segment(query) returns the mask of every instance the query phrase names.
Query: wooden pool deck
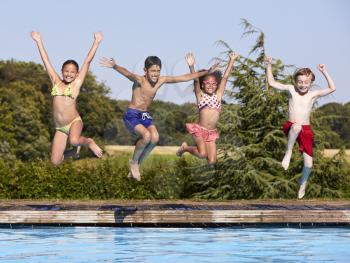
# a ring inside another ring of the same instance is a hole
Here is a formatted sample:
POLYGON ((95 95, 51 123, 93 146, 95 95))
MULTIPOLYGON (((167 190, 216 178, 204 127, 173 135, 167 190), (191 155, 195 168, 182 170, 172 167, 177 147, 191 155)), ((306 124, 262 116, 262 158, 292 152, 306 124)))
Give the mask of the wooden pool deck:
POLYGON ((350 201, 316 201, 308 200, 302 201, 298 200, 284 201, 269 200, 265 201, 229 201, 221 202, 179 201, 56 201, 0 200, 0 226, 5 227, 32 225, 79 226, 123 226, 202 227, 245 226, 258 226, 262 225, 275 226, 326 226, 335 225, 350 226, 350 201))

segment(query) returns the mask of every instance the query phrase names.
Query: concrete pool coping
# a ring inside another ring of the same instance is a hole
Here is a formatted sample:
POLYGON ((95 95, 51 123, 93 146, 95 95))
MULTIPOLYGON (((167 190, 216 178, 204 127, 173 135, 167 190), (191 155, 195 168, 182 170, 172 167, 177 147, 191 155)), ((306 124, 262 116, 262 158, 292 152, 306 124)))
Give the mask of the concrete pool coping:
POLYGON ((149 226, 182 227, 241 226, 275 225, 286 226, 328 226, 335 225, 350 226, 350 201, 291 200, 276 200, 222 201, 224 202, 180 200, 175 201, 165 200, 130 201, 126 200, 87 201, 22 200, 0 200, 0 226, 4 227, 20 225, 99 226, 149 226))

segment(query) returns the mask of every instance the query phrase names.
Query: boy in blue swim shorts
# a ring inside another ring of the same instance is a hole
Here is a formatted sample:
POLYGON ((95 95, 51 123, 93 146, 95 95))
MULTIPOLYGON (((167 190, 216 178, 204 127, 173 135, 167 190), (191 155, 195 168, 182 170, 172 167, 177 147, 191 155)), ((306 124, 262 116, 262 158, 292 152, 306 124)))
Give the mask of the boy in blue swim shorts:
POLYGON ((135 134, 135 127, 140 124, 147 128, 152 125, 153 125, 153 119, 149 113, 150 112, 145 111, 141 111, 136 109, 130 108, 129 107, 125 113, 124 112, 123 120, 125 125, 129 131, 130 133, 135 134))
POLYGON ((156 145, 159 139, 159 135, 155 125, 151 116, 147 111, 155 96, 159 88, 166 83, 175 83, 189 81, 215 71, 216 65, 213 66, 210 70, 206 70, 199 72, 195 72, 179 76, 160 76, 161 66, 161 60, 155 56, 150 56, 145 59, 144 75, 137 75, 118 65, 113 58, 103 58, 100 60, 100 64, 105 67, 111 68, 123 75, 133 82, 132 94, 132 98, 127 110, 124 115, 123 119, 126 126, 132 134, 136 134, 139 138, 136 143, 132 159, 129 162, 129 177, 133 178, 139 182, 141 178, 139 167, 142 162, 150 153, 156 145))

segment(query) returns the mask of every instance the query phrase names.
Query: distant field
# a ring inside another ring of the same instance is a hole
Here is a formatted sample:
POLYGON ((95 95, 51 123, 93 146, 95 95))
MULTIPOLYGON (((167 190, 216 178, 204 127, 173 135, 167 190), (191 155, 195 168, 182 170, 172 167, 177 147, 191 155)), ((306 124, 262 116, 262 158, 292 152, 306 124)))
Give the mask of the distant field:
MULTIPOLYGON (((106 152, 111 155, 121 153, 132 153, 134 149, 134 146, 122 145, 106 145, 105 148, 106 152)), ((154 150, 153 149, 152 154, 161 155, 175 155, 177 150, 180 147, 178 146, 156 146, 154 150)))
MULTIPOLYGON (((107 145, 106 147, 105 145, 106 152, 111 155, 117 154, 120 153, 132 153, 134 148, 134 146, 119 145, 107 145)), ((177 150, 180 146, 158 146, 153 150, 152 154, 161 155, 175 155, 177 150)), ((324 155, 327 157, 331 157, 335 155, 339 150, 340 149, 328 149, 324 151, 324 155)), ((350 150, 346 150, 346 155, 347 161, 349 161, 350 163, 350 150)))
MULTIPOLYGON (((331 157, 335 155, 337 152, 338 154, 339 149, 326 149, 324 152, 324 156, 327 157, 331 157)), ((345 153, 346 151, 346 159, 350 164, 350 150, 346 150, 345 153)))

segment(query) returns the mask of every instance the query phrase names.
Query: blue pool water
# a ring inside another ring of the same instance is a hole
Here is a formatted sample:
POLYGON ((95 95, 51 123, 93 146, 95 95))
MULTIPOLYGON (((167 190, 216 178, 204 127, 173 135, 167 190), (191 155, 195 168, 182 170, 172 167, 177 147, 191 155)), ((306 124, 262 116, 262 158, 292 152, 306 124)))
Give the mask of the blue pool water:
POLYGON ((36 228, 20 228, 14 229, 0 228, 0 262, 7 262, 153 262, 171 263, 176 262, 194 262, 198 263, 205 262, 244 262, 350 262, 350 228, 306 228, 302 229, 294 228, 213 228, 209 229, 193 228, 114 228, 92 227, 36 228))

